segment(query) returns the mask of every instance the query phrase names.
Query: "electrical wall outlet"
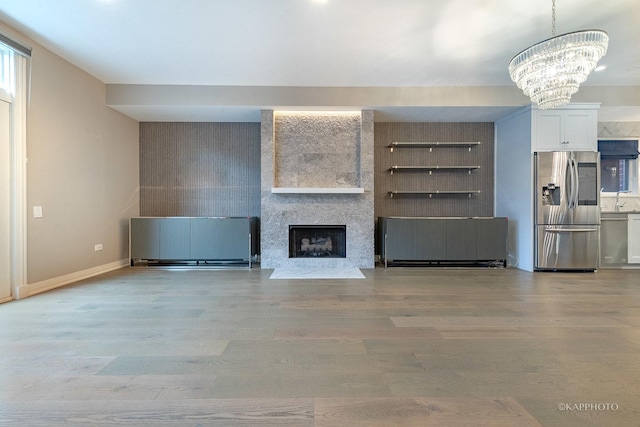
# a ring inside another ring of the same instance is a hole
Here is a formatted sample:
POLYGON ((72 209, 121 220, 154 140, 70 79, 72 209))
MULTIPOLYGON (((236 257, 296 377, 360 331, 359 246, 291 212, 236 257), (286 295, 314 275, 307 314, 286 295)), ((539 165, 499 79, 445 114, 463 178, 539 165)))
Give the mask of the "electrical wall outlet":
POLYGON ((33 206, 33 214, 34 218, 41 218, 43 215, 42 206, 33 206))
POLYGON ((100 251, 103 250, 103 244, 97 244, 94 246, 94 250, 96 251, 100 251))

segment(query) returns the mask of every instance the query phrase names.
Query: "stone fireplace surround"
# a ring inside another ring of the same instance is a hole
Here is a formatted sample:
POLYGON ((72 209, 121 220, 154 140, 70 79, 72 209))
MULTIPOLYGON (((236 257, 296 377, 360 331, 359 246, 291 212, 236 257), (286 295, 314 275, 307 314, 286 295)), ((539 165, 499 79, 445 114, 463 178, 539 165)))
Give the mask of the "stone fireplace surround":
POLYGON ((261 268, 342 268, 346 267, 375 268, 374 240, 374 195, 373 191, 374 169, 373 111, 341 112, 319 111, 291 112, 263 110, 261 122, 261 268), (289 258, 289 226, 298 224, 321 225, 346 224, 347 236, 346 258, 307 257, 289 258))

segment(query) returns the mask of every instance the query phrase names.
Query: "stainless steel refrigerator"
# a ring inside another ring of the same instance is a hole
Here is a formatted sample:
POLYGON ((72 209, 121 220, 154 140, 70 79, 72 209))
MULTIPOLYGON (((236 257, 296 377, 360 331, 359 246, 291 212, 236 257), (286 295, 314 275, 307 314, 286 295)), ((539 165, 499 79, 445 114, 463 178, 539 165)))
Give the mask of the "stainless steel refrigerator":
POLYGON ((599 265, 600 217, 600 156, 598 152, 568 152, 534 152, 535 190, 535 260, 534 269, 538 271, 562 271, 567 270, 594 271, 599 265))

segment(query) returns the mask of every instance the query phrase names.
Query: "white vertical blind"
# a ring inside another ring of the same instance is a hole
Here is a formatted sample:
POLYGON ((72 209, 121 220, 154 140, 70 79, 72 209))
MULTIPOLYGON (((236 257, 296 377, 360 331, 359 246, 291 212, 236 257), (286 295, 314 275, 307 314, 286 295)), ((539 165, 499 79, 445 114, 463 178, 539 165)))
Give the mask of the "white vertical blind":
POLYGON ((5 166, 10 170, 9 205, 3 208, 8 210, 9 224, 9 263, 12 297, 16 299, 22 296, 28 296, 26 269, 27 265, 26 248, 26 117, 28 99, 29 75, 28 71, 29 67, 31 50, 9 39, 5 36, 0 35, 0 90, 10 105, 9 157, 5 166))

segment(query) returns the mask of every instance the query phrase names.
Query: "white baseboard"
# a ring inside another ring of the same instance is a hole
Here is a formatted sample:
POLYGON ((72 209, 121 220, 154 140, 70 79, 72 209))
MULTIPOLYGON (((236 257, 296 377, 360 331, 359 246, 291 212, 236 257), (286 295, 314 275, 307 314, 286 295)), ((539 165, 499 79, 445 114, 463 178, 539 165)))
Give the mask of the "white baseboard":
POLYGON ((115 270, 122 268, 129 265, 129 259, 123 259, 111 263, 98 266, 43 281, 33 283, 18 287, 14 296, 15 299, 19 299, 34 295, 54 289, 82 280, 115 270))

